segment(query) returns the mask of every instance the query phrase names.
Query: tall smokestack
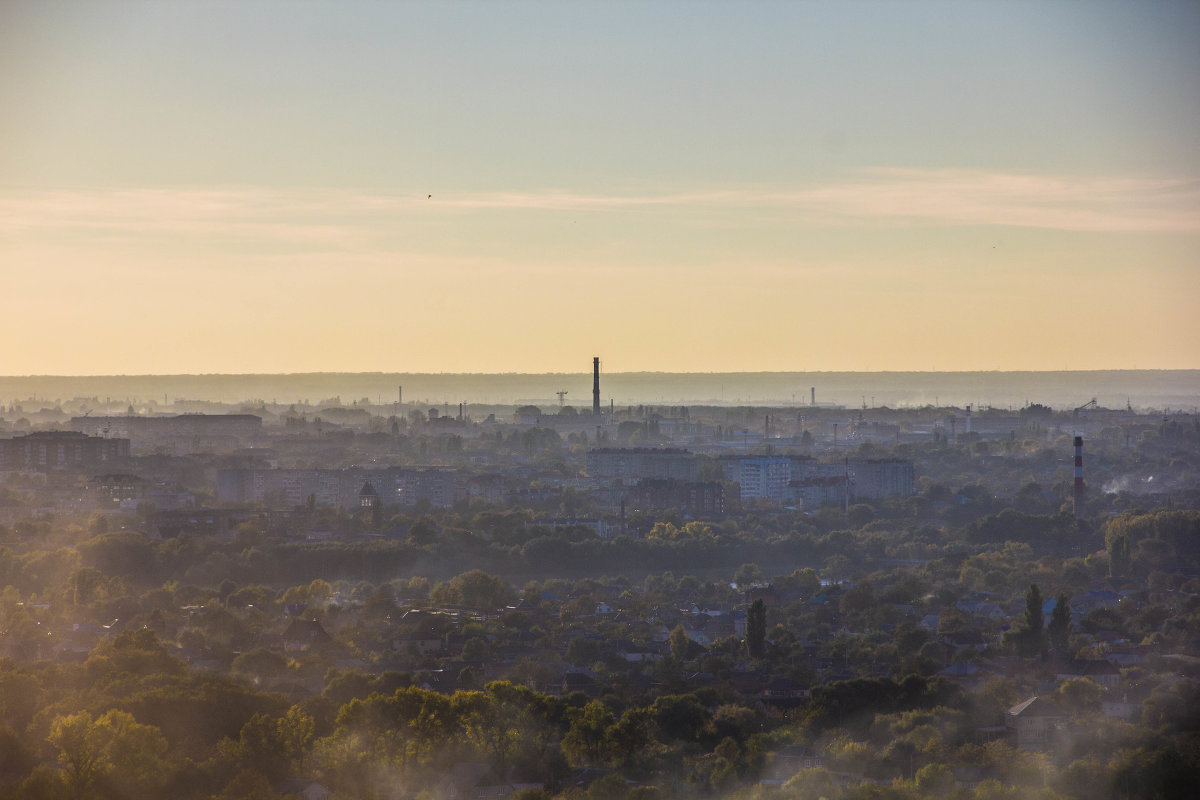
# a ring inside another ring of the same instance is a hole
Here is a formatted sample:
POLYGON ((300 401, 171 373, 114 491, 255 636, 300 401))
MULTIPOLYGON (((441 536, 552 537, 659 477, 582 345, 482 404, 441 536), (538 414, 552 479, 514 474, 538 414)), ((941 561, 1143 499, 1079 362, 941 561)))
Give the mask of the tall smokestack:
POLYGON ((845 509, 844 514, 848 515, 850 493, 849 488, 850 485, 849 480, 848 457, 846 457, 844 464, 844 473, 843 477, 844 487, 845 509))
POLYGON ((1074 439, 1074 476, 1073 499, 1073 512, 1076 517, 1082 512, 1082 506, 1084 490, 1083 471, 1083 458, 1082 454, 1083 444, 1083 436, 1076 436, 1074 439))
POLYGON ((810 388, 810 405, 815 406, 815 386, 810 388))
POLYGON ((600 402, 600 367, 599 363, 600 361, 598 357, 593 357, 593 415, 598 417, 601 413, 600 402))

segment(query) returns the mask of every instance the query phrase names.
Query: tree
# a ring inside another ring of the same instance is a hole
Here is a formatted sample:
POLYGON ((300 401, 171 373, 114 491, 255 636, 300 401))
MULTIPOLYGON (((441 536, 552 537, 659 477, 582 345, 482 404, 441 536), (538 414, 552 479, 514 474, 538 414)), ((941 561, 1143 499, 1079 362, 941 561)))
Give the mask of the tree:
POLYGON ((746 639, 747 648, 752 658, 761 658, 765 652, 766 620, 766 606, 761 598, 754 601, 747 612, 746 639))
POLYGON ((820 578, 817 572, 811 568, 797 569, 781 582, 793 587, 805 598, 810 598, 818 594, 821 588, 820 578))
POLYGON ((281 676, 288 670, 288 659, 282 654, 263 647, 259 647, 237 656, 232 663, 231 668, 234 673, 245 676, 256 682, 281 676))
POLYGON ((251 769, 242 771, 229 782, 221 793, 214 800, 276 800, 279 796, 272 790, 270 782, 267 777, 251 769))
POLYGON ((1131 562, 1131 550, 1129 536, 1124 530, 1111 526, 1106 532, 1105 540, 1109 563, 1109 575, 1114 576, 1124 576, 1129 574, 1131 562))
POLYGON ((48 741, 56 749, 63 782, 72 797, 83 798, 92 796, 96 784, 109 767, 103 755, 99 732, 90 714, 83 712, 76 714, 57 718, 52 725, 48 741))
POLYGON ((291 765, 302 755, 313 736, 313 718, 295 706, 282 718, 277 720, 264 713, 254 714, 242 728, 237 741, 225 740, 220 743, 220 750, 225 756, 246 769, 254 770, 275 782, 285 779, 291 770, 291 765))
MULTIPOLYGON (((85 663, 88 674, 93 680, 126 679, 132 675, 145 676, 182 673, 185 669, 184 663, 169 652, 152 630, 145 628, 137 630, 127 630, 115 637, 106 638, 93 650, 85 663)), ((221 614, 229 614, 222 609, 221 614)))
POLYGON ((841 613, 846 615, 863 614, 871 614, 879 608, 880 604, 873 587, 869 581, 862 581, 847 589, 838 600, 838 608, 841 613))
POLYGON ((1044 618, 1042 609, 1043 599, 1039 587, 1035 584, 1031 584, 1026 594, 1026 604, 1024 626, 1022 632, 1022 647, 1023 655, 1030 657, 1040 652, 1042 646, 1044 618))
POLYGON ((740 589, 764 581, 764 576, 762 570, 755 563, 747 563, 740 566, 734 576, 734 582, 740 589))
POLYGON ((926 765, 916 772, 915 783, 922 797, 948 794, 954 790, 955 780, 953 773, 945 764, 936 763, 926 765))
POLYGON ((1103 690, 1098 684, 1087 678, 1069 678, 1060 685, 1052 697, 1062 707, 1076 715, 1096 712, 1100 710, 1103 690))
POLYGON ((432 595, 434 602, 468 607, 482 610, 491 611, 502 608, 510 602, 515 594, 511 587, 505 581, 477 569, 455 576, 446 584, 439 585, 432 595))
POLYGON ((576 666, 583 666, 592 664, 600 659, 603 650, 601 642, 582 636, 572 638, 567 648, 566 659, 576 666))
POLYGON ((95 720, 86 712, 55 718, 47 740, 55 749, 62 769, 61 778, 70 796, 84 799, 106 793, 120 797, 141 797, 153 795, 165 780, 166 771, 163 759, 168 749, 167 741, 156 726, 139 724, 128 712, 111 710, 95 720))
POLYGON ((838 796, 838 784, 831 773, 823 767, 800 770, 784 783, 782 797, 806 798, 833 797, 838 796))
POLYGON ((681 663, 689 659, 691 648, 691 642, 682 624, 675 627, 669 634, 669 643, 671 655, 675 660, 681 663))
POLYGON ((605 761, 606 732, 615 722, 613 714, 599 701, 594 700, 573 713, 571 725, 561 744, 563 753, 574 766, 601 766, 605 761))
POLYGON ((707 729, 711 720, 711 714, 694 693, 662 696, 656 699, 651 708, 657 728, 665 738, 664 742, 673 739, 684 741, 696 741, 707 729))
POLYGON ((727 737, 715 748, 713 752, 716 758, 710 778, 712 787, 718 789, 731 783, 737 777, 737 769, 741 761, 742 752, 741 748, 735 740, 727 737))
POLYGON ((607 730, 607 748, 610 759, 617 766, 625 765, 647 755, 647 750, 655 744, 653 732, 655 725, 653 716, 648 708, 630 708, 624 712, 619 720, 607 730))
POLYGON ((423 516, 410 526, 408 537, 415 544, 424 546, 433 543, 437 538, 437 530, 432 520, 427 516, 423 516))
POLYGON ((1060 771, 1055 788, 1061 793, 1071 797, 1086 798, 1111 796, 1113 787, 1113 769, 1111 765, 1101 763, 1089 756, 1075 761, 1060 771))
POLYGON ((1069 604, 1069 598, 1066 593, 1060 593, 1056 599, 1056 604, 1052 612, 1050 621, 1047 630, 1047 636, 1051 648, 1061 653, 1066 652, 1068 648, 1068 641, 1071 628, 1071 612, 1069 604))

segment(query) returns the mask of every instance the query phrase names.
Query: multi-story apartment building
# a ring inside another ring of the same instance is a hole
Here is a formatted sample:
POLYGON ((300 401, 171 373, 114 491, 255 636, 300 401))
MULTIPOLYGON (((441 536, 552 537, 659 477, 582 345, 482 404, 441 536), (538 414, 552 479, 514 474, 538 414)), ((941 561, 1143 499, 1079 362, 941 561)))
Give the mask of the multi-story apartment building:
POLYGON ((695 482, 698 478, 698 465, 695 455, 686 450, 673 448, 595 448, 587 453, 587 472, 590 477, 601 480, 639 481, 649 479, 670 479, 695 482))
POLYGON ((71 429, 88 435, 124 437, 131 441, 134 452, 150 453, 158 450, 177 455, 206 451, 227 451, 256 444, 262 433, 262 418, 247 414, 183 414, 167 416, 144 416, 134 415, 73 417, 70 422, 71 429))
POLYGON ((910 496, 914 490, 914 470, 912 462, 898 459, 821 463, 803 456, 726 456, 721 463, 725 479, 739 484, 742 500, 763 500, 776 503, 797 503, 807 507, 840 503, 848 499, 877 499, 889 496, 910 496))
POLYGON ((725 511, 725 487, 719 482, 682 481, 662 479, 648 479, 642 481, 635 487, 630 488, 625 495, 625 501, 629 508, 660 509, 677 509, 683 513, 710 516, 722 515, 725 511))
POLYGON ((130 440, 123 438, 108 438, 88 435, 74 431, 42 431, 0 440, 0 469, 45 472, 72 469, 91 469, 130 456, 130 440))
POLYGON ((739 485, 742 502, 750 500, 764 500, 781 504, 783 500, 784 492, 791 479, 791 460, 786 456, 733 456, 722 459, 721 465, 724 478, 739 485))
POLYGON ((339 470, 301 469, 219 469, 217 476, 217 494, 219 502, 234 503, 252 503, 280 507, 294 507, 307 504, 310 498, 315 505, 352 509, 359 507, 359 493, 364 483, 369 482, 378 494, 382 505, 412 507, 423 501, 437 508, 447 508, 454 504, 457 472, 450 468, 409 468, 392 467, 379 469, 354 468, 339 470))
POLYGON ((854 478, 854 496, 858 498, 875 499, 891 496, 907 497, 914 493, 915 487, 913 462, 899 459, 886 459, 850 462, 854 478))

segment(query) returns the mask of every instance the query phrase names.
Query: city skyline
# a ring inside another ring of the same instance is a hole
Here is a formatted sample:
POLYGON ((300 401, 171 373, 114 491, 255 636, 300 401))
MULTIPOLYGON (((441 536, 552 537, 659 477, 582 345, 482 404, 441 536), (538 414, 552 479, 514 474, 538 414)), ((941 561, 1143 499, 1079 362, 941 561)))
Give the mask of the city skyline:
POLYGON ((613 371, 1189 369, 1199 367, 1200 108, 1191 79, 1200 72, 1200 9, 1193 4, 730 4, 72 4, 6 3, 0 11, 0 256, 10 308, 1 321, 5 374, 146 374, 338 371, 469 372, 573 372, 594 353, 613 371))

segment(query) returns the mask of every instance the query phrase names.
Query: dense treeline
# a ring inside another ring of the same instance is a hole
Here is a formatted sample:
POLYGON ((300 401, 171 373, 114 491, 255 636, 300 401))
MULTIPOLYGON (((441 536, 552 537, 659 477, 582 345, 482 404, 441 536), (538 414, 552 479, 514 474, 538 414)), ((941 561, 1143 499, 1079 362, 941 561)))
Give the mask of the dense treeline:
MULTIPOLYGON (((796 565, 829 563, 830 558, 864 566, 892 559, 926 559, 940 555, 948 539, 943 530, 885 516, 886 510, 860 504, 837 524, 860 523, 856 528, 820 530, 810 517, 786 512, 747 518, 743 525, 661 522, 649 528, 647 537, 603 540, 584 529, 552 529, 526 524, 516 531, 488 532, 487 521, 498 515, 486 513, 467 518, 453 514, 398 523, 395 538, 368 542, 290 542, 248 529, 231 541, 173 539, 158 541, 130 531, 62 539, 64 546, 47 550, 44 537, 26 530, 8 534, 0 549, 0 583, 36 594, 80 570, 93 569, 107 581, 118 579, 143 587, 173 580, 203 583, 228 579, 290 585, 315 579, 385 581, 399 575, 452 575, 475 566, 499 574, 617 572, 633 564, 646 571, 714 569, 749 562, 796 565), (421 526, 430 526, 432 541, 422 543, 421 526)), ((1132 528, 1120 516, 1093 533, 1069 515, 1037 516, 1008 510, 973 523, 964 529, 965 540, 985 547, 992 542, 1025 542, 1041 553, 1090 552, 1125 541, 1119 558, 1133 559, 1141 576, 1178 557, 1196 557, 1195 518, 1176 512, 1170 523, 1132 528)))
POLYGON ((1200 775, 1200 700, 1189 662, 1161 656, 1200 640, 1200 583, 1178 567, 1193 564, 1200 514, 1184 510, 1116 514, 1092 528, 1061 516, 1003 512, 955 530, 894 526, 862 508, 859 528, 835 529, 833 519, 810 518, 788 535, 786 514, 746 517, 736 525, 660 520, 642 540, 604 542, 572 529, 532 534, 526 513, 483 511, 469 519, 447 512, 409 521, 416 534, 391 541, 301 544, 275 541, 263 531, 243 530, 230 540, 152 540, 139 533, 47 524, 4 531, 0 625, 8 658, 0 662, 0 796, 16 798, 271 798, 295 775, 314 776, 342 797, 435 796, 462 764, 486 764, 493 775, 565 797, 676 797, 714 795, 808 797, 1173 797, 1200 775), (1094 652, 1094 634, 1105 630, 1154 648, 1154 658, 1121 674, 1122 697, 1142 698, 1131 720, 1101 714, 1102 689, 1087 678, 1064 681, 1050 695, 1072 722, 1055 758, 979 737, 999 724, 1003 711, 1037 688, 1036 681, 996 677, 974 693, 936 674, 948 661, 941 637, 979 629, 955 605, 981 592, 1013 608, 1014 626, 985 651, 960 650, 952 663, 969 664, 1007 654, 1035 679, 1047 657, 1094 652), (747 586, 768 579, 781 600, 768 610, 760 603, 745 638, 698 644, 676 627, 664 654, 643 666, 613 653, 608 642, 645 637, 635 622, 666 606, 731 604, 747 586), (587 553, 593 573, 620 556, 650 573, 644 580, 549 579, 519 587, 477 566, 441 581, 393 576, 404 567, 458 547, 463 565, 496 548, 519 554, 509 564, 536 574, 525 554, 554 542, 556 564, 587 553), (1042 597, 1066 600, 1111 575, 1143 575, 1146 586, 1125 605, 1093 608, 1073 623, 1060 613, 1042 628, 1042 597), (781 573, 743 561, 729 583, 652 570, 660 555, 717 568, 749 553, 768 564, 811 554, 826 566, 781 573), (546 686, 547 666, 527 657, 506 664, 503 679, 485 681, 505 648, 520 644, 548 661, 563 657, 593 676, 588 692, 546 686), (279 639, 289 606, 335 632, 328 642, 293 646, 279 639), (810 690, 805 699, 767 704, 734 688, 739 674, 810 690), (757 784, 778 774, 781 748, 798 742, 824 754, 822 766, 789 771, 770 791, 757 784), (458 636, 462 652, 449 660, 391 646, 396 629, 435 641, 458 636), (396 627, 407 608, 474 608, 479 616, 463 624, 435 614, 396 627), (815 657, 858 676, 824 681, 812 670, 815 657), (590 617, 604 597, 631 621, 606 621, 590 617), (923 609, 941 609, 936 632, 913 624, 923 609), (1056 537, 1076 537, 1066 558, 1056 537), (521 602, 534 614, 498 611, 521 602), (981 776, 973 790, 961 785, 970 774, 981 776), (404 669, 370 668, 394 660, 404 669))

